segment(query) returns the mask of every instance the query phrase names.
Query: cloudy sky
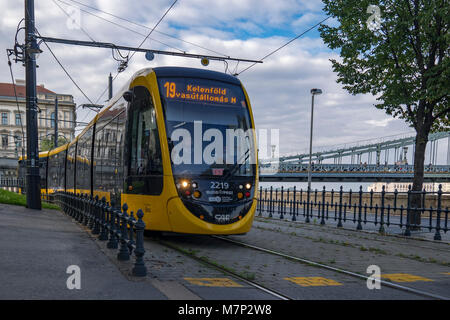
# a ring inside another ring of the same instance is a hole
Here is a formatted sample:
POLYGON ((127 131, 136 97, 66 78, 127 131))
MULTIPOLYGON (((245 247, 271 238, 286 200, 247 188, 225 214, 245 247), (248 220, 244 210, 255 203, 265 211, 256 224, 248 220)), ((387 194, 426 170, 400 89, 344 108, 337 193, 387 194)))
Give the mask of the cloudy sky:
MULTIPOLYGON (((280 128, 280 154, 289 154, 306 151, 309 145, 311 88, 321 88, 324 93, 316 98, 314 117, 314 146, 326 146, 413 132, 402 120, 393 119, 373 106, 375 98, 369 95, 351 96, 337 84, 329 59, 338 57, 338 53, 328 49, 315 29, 268 58, 263 64, 256 65, 238 76, 249 93, 257 128, 280 128)), ((320 0, 179 0, 142 47, 147 48, 215 55, 219 53, 231 56, 252 59, 259 59, 326 17, 322 11, 323 5, 320 0)), ((41 35, 82 40, 92 40, 132 46, 138 46, 174 0, 76 0, 40 0, 36 2, 36 26, 41 35), (104 12, 135 22, 133 24, 109 15, 104 12), (76 21, 69 20, 68 15, 76 21)), ((107 78, 110 72, 116 76, 118 63, 112 58, 111 50, 105 49, 48 44, 82 89, 91 100, 103 103, 107 96, 101 96, 107 85, 107 78)), ((43 53, 39 56, 37 73, 38 83, 53 91, 73 95, 77 104, 88 102, 61 69, 43 43, 43 53)), ((0 59, 4 64, 0 71, 0 82, 11 82, 6 62, 6 48, 12 48, 17 24, 24 15, 24 1, 1 0, 0 5, 0 59)), ((152 62, 146 61, 143 54, 137 53, 132 59, 127 70, 118 75, 113 88, 118 91, 134 72, 144 67, 176 65, 203 68, 199 60, 157 55, 152 62)), ((229 62, 228 69, 232 72, 244 70, 250 64, 229 62)), ((78 114, 78 121, 89 121, 95 114, 81 109, 78 114)), ((24 79, 24 69, 19 63, 13 66, 15 78, 24 79)), ((225 66, 223 62, 211 62, 208 69, 224 72, 225 66)), ((23 31, 19 36, 19 41, 23 40, 23 31)), ((330 19, 325 23, 336 23, 330 19)))

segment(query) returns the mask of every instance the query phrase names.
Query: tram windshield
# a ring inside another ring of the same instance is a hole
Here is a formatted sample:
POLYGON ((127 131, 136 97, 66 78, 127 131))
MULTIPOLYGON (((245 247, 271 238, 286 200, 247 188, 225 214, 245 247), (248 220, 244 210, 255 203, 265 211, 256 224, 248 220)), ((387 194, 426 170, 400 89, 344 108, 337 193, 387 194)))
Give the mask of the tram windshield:
POLYGON ((160 78, 159 83, 164 112, 169 148, 174 175, 229 176, 251 176, 255 174, 256 166, 254 140, 254 133, 251 126, 249 111, 243 90, 240 86, 213 80, 186 78, 171 78, 160 78))

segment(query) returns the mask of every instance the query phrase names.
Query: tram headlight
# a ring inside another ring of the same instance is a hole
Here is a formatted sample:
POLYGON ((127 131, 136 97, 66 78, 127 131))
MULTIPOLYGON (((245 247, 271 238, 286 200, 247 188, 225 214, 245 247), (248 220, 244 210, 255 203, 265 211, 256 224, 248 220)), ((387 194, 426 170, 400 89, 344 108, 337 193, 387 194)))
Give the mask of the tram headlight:
POLYGON ((246 183, 245 186, 245 187, 247 190, 251 189, 251 184, 250 183, 246 183))
POLYGON ((185 188, 187 188, 189 186, 189 182, 186 180, 182 180, 180 183, 180 187, 185 188))

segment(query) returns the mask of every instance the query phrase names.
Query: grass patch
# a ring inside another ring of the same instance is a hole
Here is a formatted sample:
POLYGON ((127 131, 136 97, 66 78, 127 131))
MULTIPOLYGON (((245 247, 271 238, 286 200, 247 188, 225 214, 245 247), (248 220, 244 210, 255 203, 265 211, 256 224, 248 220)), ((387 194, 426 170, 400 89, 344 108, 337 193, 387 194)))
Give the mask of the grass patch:
POLYGON ((450 266, 450 262, 442 261, 437 260, 433 258, 424 258, 417 255, 409 255, 401 253, 399 253, 395 255, 404 258, 415 260, 421 262, 429 263, 433 263, 449 267, 450 266))
MULTIPOLYGON (((8 204, 22 206, 26 207, 26 195, 24 195, 12 192, 2 189, 0 189, 0 203, 4 204, 8 204)), ((42 208, 49 209, 55 209, 59 210, 59 207, 55 205, 44 202, 42 202, 42 208)))

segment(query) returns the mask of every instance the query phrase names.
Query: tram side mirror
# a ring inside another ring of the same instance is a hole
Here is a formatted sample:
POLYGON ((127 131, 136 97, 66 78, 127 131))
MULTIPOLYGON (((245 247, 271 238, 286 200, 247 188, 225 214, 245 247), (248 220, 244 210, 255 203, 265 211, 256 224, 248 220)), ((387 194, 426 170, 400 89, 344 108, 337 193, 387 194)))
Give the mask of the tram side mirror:
POLYGON ((131 102, 133 97, 133 95, 132 91, 126 91, 125 93, 124 91, 123 97, 127 102, 131 102))

